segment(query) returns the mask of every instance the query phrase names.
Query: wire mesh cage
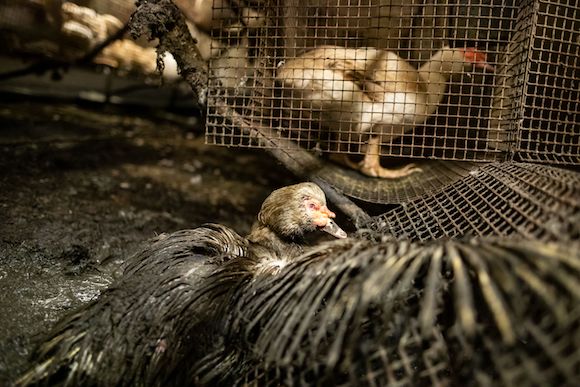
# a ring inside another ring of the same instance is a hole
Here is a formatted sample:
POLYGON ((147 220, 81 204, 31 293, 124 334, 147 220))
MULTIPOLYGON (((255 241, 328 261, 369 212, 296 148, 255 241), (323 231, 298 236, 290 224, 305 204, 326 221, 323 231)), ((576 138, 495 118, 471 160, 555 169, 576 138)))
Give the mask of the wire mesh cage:
POLYGON ((214 1, 214 17, 222 23, 212 32, 222 51, 211 62, 210 85, 221 84, 221 88, 209 88, 207 143, 230 146, 258 146, 251 138, 251 134, 235 128, 227 117, 216 114, 211 102, 212 93, 225 93, 229 102, 251 125, 274 128, 277 136, 294 140, 303 147, 343 155, 338 158, 348 164, 343 154, 378 155, 455 160, 486 161, 518 159, 576 164, 580 161, 579 88, 580 11, 576 0, 545 1, 479 0, 437 1, 361 0, 258 0, 236 3, 236 18, 220 18, 231 5, 214 1))
POLYGON ((391 235, 401 239, 421 240, 422 241, 443 238, 457 238, 469 235, 519 236, 531 240, 553 241, 558 240, 580 240, 580 174, 555 167, 525 163, 504 162, 489 164, 473 171, 465 178, 435 193, 415 199, 377 217, 369 224, 369 228, 380 234, 391 235))
POLYGON ((533 18, 525 22, 529 37, 525 45, 529 48, 522 58, 526 64, 524 78, 520 78, 523 94, 521 102, 521 119, 516 148, 521 160, 544 161, 578 164, 580 155, 580 6, 578 1, 563 0, 565 1, 542 1, 535 3, 531 2, 525 6, 533 10, 533 18))

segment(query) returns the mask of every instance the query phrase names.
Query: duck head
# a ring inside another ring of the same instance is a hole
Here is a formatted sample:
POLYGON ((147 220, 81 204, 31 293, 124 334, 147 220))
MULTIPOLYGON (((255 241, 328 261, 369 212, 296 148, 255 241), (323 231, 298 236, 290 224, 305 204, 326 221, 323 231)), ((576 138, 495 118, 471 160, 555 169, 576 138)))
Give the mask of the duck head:
POLYGON ((308 232, 319 230, 325 231, 337 238, 346 238, 347 234, 334 222, 335 214, 328 209, 324 192, 319 186, 313 183, 300 183, 275 190, 265 200, 258 215, 258 223, 269 228, 284 239, 293 239, 298 238, 308 232))
POLYGON ((440 72, 448 76, 455 74, 460 74, 471 68, 480 68, 490 72, 495 72, 495 67, 488 63, 486 53, 478 49, 472 47, 460 48, 452 48, 447 45, 439 51, 428 61, 422 66, 423 70, 429 71, 440 72))
POLYGON ((459 49, 460 53, 462 53, 465 62, 472 65, 475 68, 481 68, 487 71, 491 72, 495 72, 495 67, 489 63, 488 64, 487 58, 487 54, 482 51, 472 47, 466 47, 468 48, 459 49))

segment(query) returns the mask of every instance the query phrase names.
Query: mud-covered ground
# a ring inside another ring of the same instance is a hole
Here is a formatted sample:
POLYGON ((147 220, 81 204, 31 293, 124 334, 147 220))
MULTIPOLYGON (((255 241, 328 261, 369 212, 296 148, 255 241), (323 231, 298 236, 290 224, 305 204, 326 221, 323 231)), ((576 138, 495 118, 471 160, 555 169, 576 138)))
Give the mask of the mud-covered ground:
POLYGON ((193 227, 206 222, 219 222, 230 226, 242 233, 247 232, 262 201, 273 188, 295 182, 286 170, 263 152, 205 146, 202 131, 195 118, 148 114, 101 107, 83 107, 41 101, 31 102, 1 98, 0 107, 0 385, 4 385, 24 370, 33 348, 56 320, 75 307, 92 299, 111 282, 123 261, 143 242, 159 233, 193 227))

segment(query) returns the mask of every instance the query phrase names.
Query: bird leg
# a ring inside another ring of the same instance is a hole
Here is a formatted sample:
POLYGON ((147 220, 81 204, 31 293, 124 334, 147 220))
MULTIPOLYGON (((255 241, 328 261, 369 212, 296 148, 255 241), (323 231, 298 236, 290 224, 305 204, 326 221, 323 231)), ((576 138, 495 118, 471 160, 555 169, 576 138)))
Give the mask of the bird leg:
POLYGON ((362 173, 368 176, 384 178, 397 178, 407 176, 413 173, 423 171, 414 164, 410 164, 398 169, 391 169, 383 168, 380 164, 380 137, 372 136, 370 138, 364 158, 356 168, 362 173))

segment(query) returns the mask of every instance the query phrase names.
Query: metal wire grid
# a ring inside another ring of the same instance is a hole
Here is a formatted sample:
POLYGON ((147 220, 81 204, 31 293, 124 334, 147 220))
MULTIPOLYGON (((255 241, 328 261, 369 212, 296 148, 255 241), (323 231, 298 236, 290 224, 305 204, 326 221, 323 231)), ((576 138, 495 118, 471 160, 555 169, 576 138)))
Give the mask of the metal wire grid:
POLYGON ((524 52, 523 60, 526 65, 525 83, 522 85, 524 94, 522 104, 521 121, 516 148, 519 159, 527 161, 540 161, 556 163, 580 164, 580 2, 576 0, 539 0, 527 6, 533 7, 532 16, 526 23, 529 30, 529 50, 524 52))
POLYGON ((495 235, 499 236, 518 235, 531 239, 543 240, 576 239, 580 238, 580 174, 571 171, 533 164, 508 162, 489 164, 471 172, 469 176, 437 193, 422 197, 404 204, 374 219, 370 227, 380 234, 393 235, 399 239, 426 240, 467 235, 495 235))
MULTIPOLYGON (((249 147, 257 145, 252 143, 249 134, 240 131, 228 119, 215 112, 212 102, 214 97, 225 97, 230 106, 253 126, 270 125, 274 107, 272 97, 273 89, 273 78, 264 75, 273 73, 276 41, 280 39, 278 29, 271 21, 277 19, 280 10, 276 5, 276 0, 259 0, 249 3, 255 13, 245 18, 246 22, 232 25, 230 20, 222 22, 219 28, 213 30, 212 34, 215 39, 212 43, 212 47, 219 50, 219 54, 211 58, 209 62, 211 70, 209 79, 207 120, 206 125, 206 143, 217 145, 249 147), (244 24, 256 24, 256 28, 249 28, 244 24)), ((213 14, 231 12, 228 2, 214 2, 213 14)))
POLYGON ((505 51, 498 56, 497 73, 506 75, 498 80, 495 85, 492 112, 492 126, 500 128, 497 141, 501 150, 505 152, 508 159, 512 158, 513 148, 516 141, 517 131, 519 127, 523 96, 523 86, 525 82, 525 73, 526 63, 525 58, 529 45, 530 28, 533 12, 533 6, 534 0, 522 0, 515 16, 515 28, 510 37, 510 41, 505 51))
MULTIPOLYGON (((290 366, 274 366, 265 368, 263 364, 246 368, 243 373, 237 374, 229 381, 232 385, 255 386, 313 386, 330 385, 343 387, 350 386, 442 386, 448 385, 451 379, 450 375, 449 350, 439 326, 434 327, 436 334, 427 338, 422 336, 416 319, 406 320, 399 317, 397 324, 390 324, 389 334, 393 335, 388 342, 373 346, 363 342, 353 355, 353 369, 325 375, 324 366, 315 362, 304 367, 290 366)), ((374 338, 387 335, 376 321, 367 328, 375 330, 374 338)), ((309 351, 306 346, 303 351, 309 351)))
MULTIPOLYGON (((279 74, 286 64, 302 54, 308 56, 310 49, 330 44, 345 48, 361 48, 354 61, 360 64, 371 63, 369 57, 371 50, 362 47, 376 47, 394 50, 413 66, 417 67, 426 61, 447 42, 460 47, 464 43, 477 43, 488 55, 488 61, 494 64, 507 45, 513 28, 517 6, 507 1, 487 3, 460 3, 445 1, 426 2, 418 0, 412 2, 367 0, 341 1, 312 0, 313 1, 260 1, 260 9, 268 23, 259 28, 243 29, 244 39, 235 38, 236 47, 247 47, 248 56, 227 62, 218 57, 211 63, 215 74, 210 80, 211 84, 226 79, 235 79, 239 83, 225 89, 230 101, 249 121, 277 128, 281 137, 294 139, 304 147, 358 154, 364 154, 368 135, 360 133, 356 126, 366 122, 361 116, 345 114, 339 104, 331 108, 317 109, 295 88, 284 86, 279 74), (245 79, 236 75, 236 70, 228 67, 237 60, 245 61, 245 67, 251 75, 245 79)), ((428 119, 416 117, 400 135, 384 136, 382 154, 412 157, 432 157, 460 160, 495 160, 501 157, 500 137, 501 128, 492 119, 493 83, 501 84, 505 74, 493 74, 476 71, 459 74, 447 96, 440 92, 441 102, 427 104, 434 112, 428 119)), ((251 146, 248 133, 242 133, 228 124, 227 118, 217 116, 208 106, 207 143, 231 146, 251 146)), ((214 31, 215 39, 232 44, 232 34, 225 25, 214 31)), ((388 124, 381 133, 390 133, 391 128, 388 124)), ((357 90, 358 96, 363 95, 364 90, 357 90)))
POLYGON ((363 200, 367 202, 387 204, 397 204, 406 203, 426 195, 435 193, 467 176, 471 171, 480 167, 480 163, 451 161, 430 160, 423 162, 418 162, 417 166, 421 168, 422 172, 409 175, 395 180, 387 179, 369 179, 356 171, 346 170, 334 164, 327 164, 314 175, 327 182, 347 196, 363 200))
MULTIPOLYGON (((515 351, 511 348, 502 345, 486 336, 482 341, 482 345, 489 354, 489 362, 498 380, 505 386, 523 385, 566 385, 578 379, 577 370, 579 366, 570 354, 577 354, 579 344, 577 340, 579 328, 578 323, 580 317, 577 309, 572 311, 571 316, 566 325, 558 329, 554 329, 553 321, 547 322, 539 321, 541 316, 534 316, 536 321, 524 321, 525 328, 528 332, 527 342, 531 344, 528 350, 523 350, 519 348, 515 351), (561 375, 575 375, 568 380, 561 375), (529 380, 534 380, 533 384, 529 380)), ((487 385, 496 385, 499 383, 490 381, 487 385)))
POLYGON ((578 244, 573 242, 553 243, 507 239, 481 239, 460 241, 440 240, 422 244, 387 241, 347 241, 342 245, 330 244, 306 255, 278 275, 254 278, 239 288, 228 308, 231 316, 225 325, 227 350, 212 360, 215 380, 206 380, 208 385, 294 386, 299 385, 377 386, 502 385, 568 385, 579 377, 580 369, 580 313, 576 281, 580 273, 578 244))

